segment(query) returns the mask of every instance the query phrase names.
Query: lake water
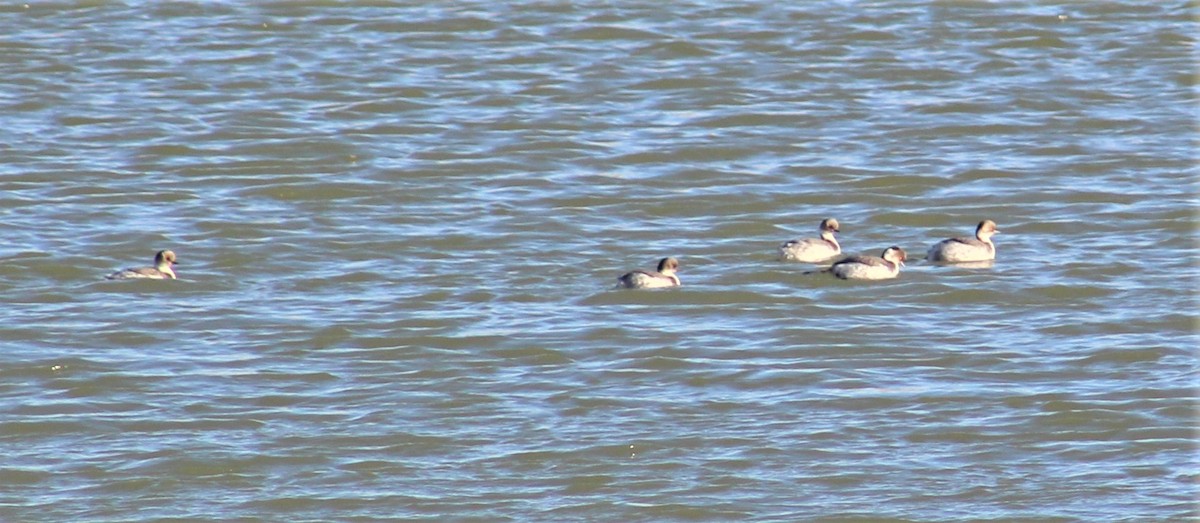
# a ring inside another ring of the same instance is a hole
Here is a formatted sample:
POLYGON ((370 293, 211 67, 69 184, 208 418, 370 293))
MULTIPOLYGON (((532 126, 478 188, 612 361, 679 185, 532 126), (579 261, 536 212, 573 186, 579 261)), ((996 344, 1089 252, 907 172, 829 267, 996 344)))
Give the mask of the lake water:
POLYGON ((0 520, 9 521, 676 521, 1180 521, 1197 518, 1197 288, 1197 6, 1188 2, 564 2, 35 2, 0 6, 0 520), (813 235, 824 217, 838 218, 845 251, 876 255, 889 244, 903 246, 912 259, 894 281, 845 282, 775 258, 779 242, 813 235), (967 235, 985 217, 998 222, 997 261, 989 268, 941 267, 918 259, 941 238, 967 235), (647 291, 614 290, 615 277, 669 255, 681 259, 682 288, 647 291), (170 248, 180 256, 177 281, 106 281, 102 276, 170 248))

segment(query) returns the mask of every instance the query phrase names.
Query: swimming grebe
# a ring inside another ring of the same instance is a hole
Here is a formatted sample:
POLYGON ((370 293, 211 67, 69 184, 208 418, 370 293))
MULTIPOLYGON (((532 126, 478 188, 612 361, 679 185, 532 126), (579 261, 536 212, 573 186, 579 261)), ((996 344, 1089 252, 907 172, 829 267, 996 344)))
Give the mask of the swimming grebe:
POLYGON ((139 278, 158 279, 176 279, 176 275, 171 266, 176 263, 176 254, 169 250, 158 251, 155 256, 154 267, 131 268, 118 271, 106 276, 107 279, 135 279, 139 278))
POLYGON ((779 246, 780 255, 783 260, 815 263, 828 260, 842 253, 840 245, 835 237, 835 233, 839 232, 839 224, 837 220, 832 218, 828 218, 821 221, 819 228, 820 238, 795 239, 784 243, 779 246))
POLYGON ((680 279, 676 275, 679 264, 675 258, 669 257, 660 260, 657 267, 657 271, 642 271, 638 270, 627 273, 618 278, 619 287, 634 289, 672 287, 681 285, 680 279))
POLYGON ((880 257, 870 256, 851 256, 838 261, 828 268, 818 272, 829 272, 841 279, 877 280, 894 278, 898 276, 900 269, 906 259, 906 253, 899 247, 893 246, 884 250, 880 257))
POLYGON ((946 239, 932 246, 928 251, 926 259, 933 262, 948 263, 988 261, 995 259, 995 247, 991 239, 992 235, 999 233, 994 222, 990 220, 983 220, 977 226, 974 239, 966 237, 946 239))

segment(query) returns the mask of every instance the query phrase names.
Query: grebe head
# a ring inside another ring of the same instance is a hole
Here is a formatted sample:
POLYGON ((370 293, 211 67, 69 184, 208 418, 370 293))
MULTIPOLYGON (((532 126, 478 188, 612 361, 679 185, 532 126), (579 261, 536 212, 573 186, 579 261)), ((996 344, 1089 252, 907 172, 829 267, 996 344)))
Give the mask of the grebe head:
POLYGON ((987 219, 989 220, 984 220, 979 223, 976 230, 976 237, 985 241, 988 239, 994 234, 1000 233, 994 221, 987 219))
POLYGON ((657 268, 657 272, 667 275, 674 275, 679 266, 678 260, 672 257, 668 257, 660 260, 657 268))
POLYGON ((826 218, 820 223, 819 230, 824 233, 825 232, 829 232, 834 233, 839 232, 840 227, 839 223, 836 219, 832 218, 826 218))
POLYGON ((169 250, 163 250, 155 254, 155 265, 160 266, 165 265, 169 267, 170 265, 177 264, 175 252, 169 250))
POLYGON ((904 250, 897 246, 891 246, 883 251, 881 256, 884 260, 898 264, 900 266, 904 266, 907 256, 904 250))

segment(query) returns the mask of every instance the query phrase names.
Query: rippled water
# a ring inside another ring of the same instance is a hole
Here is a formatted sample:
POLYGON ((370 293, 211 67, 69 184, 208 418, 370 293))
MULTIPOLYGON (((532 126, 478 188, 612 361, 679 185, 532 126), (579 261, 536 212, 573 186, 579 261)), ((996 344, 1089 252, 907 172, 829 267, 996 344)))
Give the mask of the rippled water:
POLYGON ((1197 517, 1197 420, 1196 7, 1186 2, 836 2, 507 2, 310 2, 252 4, 41 2, 0 7, 0 347, 0 518, 7 521, 328 520, 854 521, 1178 521, 1197 517), (873 254, 895 243, 917 258, 937 239, 968 234, 983 217, 999 222, 998 260, 992 268, 937 267, 913 260, 896 281, 845 283, 774 258, 777 243, 814 233, 821 218, 838 217, 846 251, 873 254), (684 287, 660 291, 614 291, 616 275, 677 255, 684 287), (104 281, 113 269, 144 264, 163 247, 178 252, 180 281, 104 281))

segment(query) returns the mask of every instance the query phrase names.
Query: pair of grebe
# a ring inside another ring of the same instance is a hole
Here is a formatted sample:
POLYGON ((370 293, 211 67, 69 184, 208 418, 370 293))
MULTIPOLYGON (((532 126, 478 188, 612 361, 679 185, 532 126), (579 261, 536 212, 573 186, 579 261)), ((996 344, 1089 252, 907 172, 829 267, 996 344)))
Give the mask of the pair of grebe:
MULTIPOLYGON (((994 261, 996 248, 990 238, 999 232, 993 220, 983 220, 977 226, 974 237, 962 237, 943 240, 930 247, 926 255, 927 260, 937 263, 962 263, 994 261)), ((895 278, 907 259, 905 251, 896 245, 885 249, 880 256, 850 256, 834 262, 830 267, 813 272, 828 272, 841 279, 877 280, 895 278)), ((779 253, 782 260, 815 263, 825 262, 841 254, 842 250, 835 236, 841 226, 836 219, 830 218, 821 221, 819 227, 819 238, 796 239, 779 245, 779 253)), ((664 258, 659 262, 658 271, 632 271, 618 278, 618 286, 628 288, 648 288, 673 287, 681 284, 677 275, 678 261, 674 258, 664 258)))

